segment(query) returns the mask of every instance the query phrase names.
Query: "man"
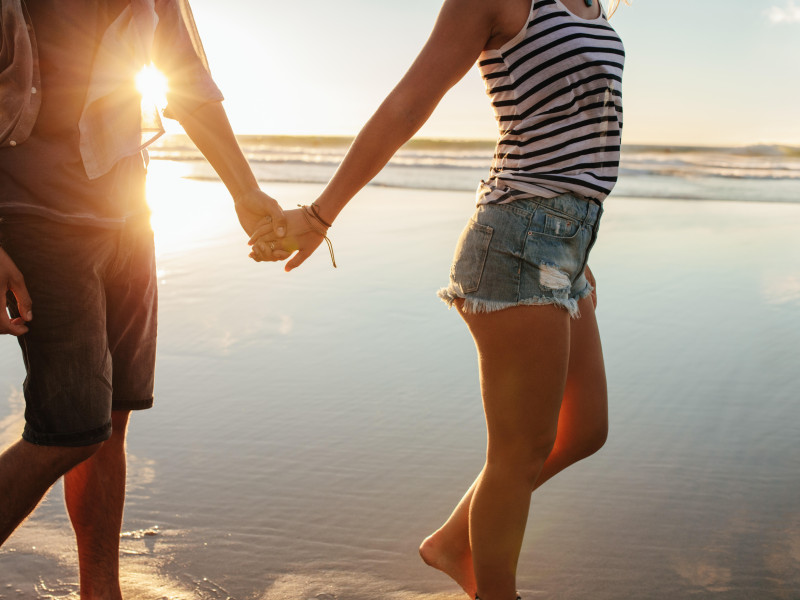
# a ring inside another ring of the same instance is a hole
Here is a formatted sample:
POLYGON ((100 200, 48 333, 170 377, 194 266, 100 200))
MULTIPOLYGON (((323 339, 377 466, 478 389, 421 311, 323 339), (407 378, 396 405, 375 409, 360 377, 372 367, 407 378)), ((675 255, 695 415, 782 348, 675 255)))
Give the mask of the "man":
MULTIPOLYGON (((10 536, 59 477, 64 476, 66 504, 76 535, 79 553, 81 598, 121 599, 118 556, 125 487, 125 437, 130 411, 149 408, 153 401, 157 295, 152 231, 144 195, 145 166, 142 156, 140 99, 133 84, 136 73, 152 60, 169 78, 169 110, 213 166, 233 196, 239 221, 248 234, 264 216, 285 229, 283 213, 274 200, 261 191, 235 140, 221 102, 222 96, 208 73, 186 0, 2 0, 0 63, 0 286, 7 294, 8 313, 0 310, 0 334, 17 335, 27 371, 25 383, 26 423, 22 438, 0 455, 0 545, 10 536)), ((286 258, 279 250, 272 258, 286 258)))

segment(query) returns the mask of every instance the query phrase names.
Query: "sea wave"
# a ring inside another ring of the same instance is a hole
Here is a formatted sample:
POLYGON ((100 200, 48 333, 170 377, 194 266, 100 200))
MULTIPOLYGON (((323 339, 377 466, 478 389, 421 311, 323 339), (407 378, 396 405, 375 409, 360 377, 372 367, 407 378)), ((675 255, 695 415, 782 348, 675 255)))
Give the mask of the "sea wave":
MULTIPOLYGON (((613 194, 639 197, 711 199, 757 201, 800 202, 800 148, 776 145, 756 145, 737 147, 707 147, 623 145, 619 181, 613 194)), ((474 141, 413 139, 401 149, 372 184, 415 189, 470 191, 488 174, 494 152, 494 142, 482 140, 474 141)), ((239 142, 258 179, 265 182, 327 183, 352 142, 348 137, 239 136, 239 142)), ((186 136, 170 136, 150 148, 152 159, 192 162, 191 177, 203 179, 216 177, 199 152, 186 136)))
MULTIPOLYGON (((800 179, 800 148, 776 145, 755 145, 738 147, 641 146, 629 145, 622 148, 621 175, 657 175, 687 178, 701 176, 763 180, 800 179)), ((345 137, 240 136, 239 141, 249 161, 255 164, 268 164, 299 168, 309 165, 334 167, 339 164, 353 139, 345 137)), ((441 169, 488 169, 494 153, 494 142, 414 139, 404 146, 392 160, 392 165, 402 167, 441 169)), ((188 161, 202 159, 200 153, 185 136, 171 136, 151 148, 151 158, 158 159, 188 161)))

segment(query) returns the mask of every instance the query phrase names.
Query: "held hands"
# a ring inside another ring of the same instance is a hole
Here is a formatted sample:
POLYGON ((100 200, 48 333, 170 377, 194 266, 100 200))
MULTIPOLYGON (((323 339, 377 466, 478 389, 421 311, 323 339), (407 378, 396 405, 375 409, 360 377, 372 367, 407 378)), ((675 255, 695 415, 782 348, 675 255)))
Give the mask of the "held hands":
POLYGON ((253 248, 250 257, 257 261, 268 261, 281 260, 293 252, 298 252, 284 267, 287 272, 301 265, 316 249, 324 240, 328 243, 334 268, 336 266, 331 245, 327 237, 328 224, 323 222, 317 215, 312 204, 285 212, 288 231, 285 237, 281 237, 275 229, 275 224, 267 218, 260 221, 252 235, 249 242, 253 248))
POLYGON ((20 317, 11 319, 5 309, 0 311, 0 334, 10 334, 17 336, 27 333, 28 329, 24 323, 32 320, 32 302, 24 282, 23 276, 7 253, 0 247, 0 289, 4 293, 10 290, 15 297, 20 317))
MULTIPOLYGON (((283 237, 286 233, 287 221, 282 209, 276 201, 267 194, 256 188, 247 191, 235 197, 235 208, 240 224, 248 235, 253 235, 260 224, 269 223, 276 237, 283 237)), ((290 256, 290 252, 278 250, 270 256, 262 259, 271 261, 284 260, 290 256)))

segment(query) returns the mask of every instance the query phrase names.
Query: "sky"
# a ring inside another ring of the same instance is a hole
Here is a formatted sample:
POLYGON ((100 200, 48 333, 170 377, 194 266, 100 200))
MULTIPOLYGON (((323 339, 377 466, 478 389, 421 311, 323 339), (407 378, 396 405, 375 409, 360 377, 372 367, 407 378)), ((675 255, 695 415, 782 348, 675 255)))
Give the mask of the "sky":
MULTIPOLYGON (((306 135, 355 135, 410 65, 429 34, 443 0, 191 0, 214 77, 226 97, 225 105, 236 133, 306 135)), ((800 0, 634 0, 630 6, 622 5, 611 21, 625 43, 627 56, 623 87, 625 118, 624 143, 710 145, 783 144, 800 146, 800 0)), ((488 139, 496 137, 497 128, 476 67, 450 91, 418 136, 441 138, 488 139)))

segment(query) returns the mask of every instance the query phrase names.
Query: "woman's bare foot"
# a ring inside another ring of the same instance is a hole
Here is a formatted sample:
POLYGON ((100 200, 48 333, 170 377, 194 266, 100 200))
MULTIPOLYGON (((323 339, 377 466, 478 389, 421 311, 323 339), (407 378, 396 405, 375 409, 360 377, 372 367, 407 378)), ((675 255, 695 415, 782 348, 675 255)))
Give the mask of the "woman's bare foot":
POLYGON ((426 564, 443 572, 455 581, 468 595, 472 600, 475 596, 477 589, 471 554, 469 547, 460 552, 454 552, 452 548, 445 544, 441 532, 437 531, 422 542, 419 549, 420 556, 426 564))

